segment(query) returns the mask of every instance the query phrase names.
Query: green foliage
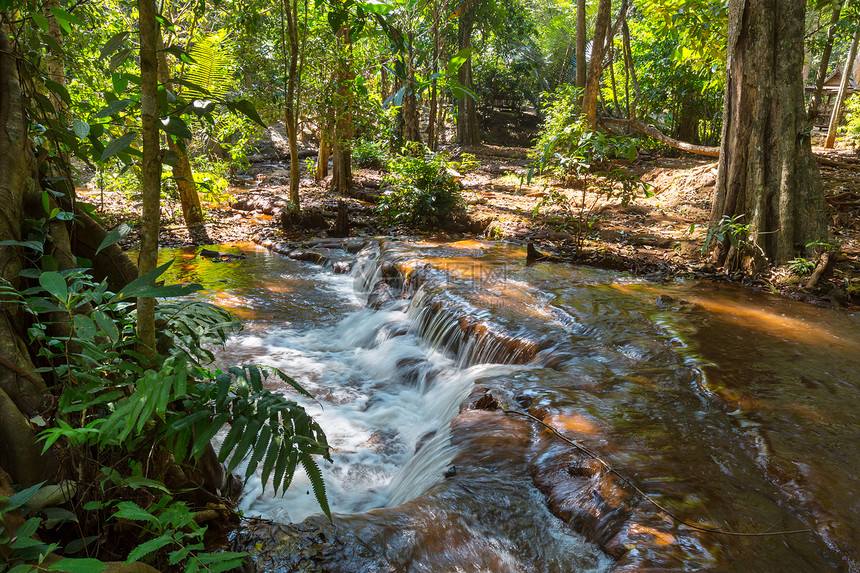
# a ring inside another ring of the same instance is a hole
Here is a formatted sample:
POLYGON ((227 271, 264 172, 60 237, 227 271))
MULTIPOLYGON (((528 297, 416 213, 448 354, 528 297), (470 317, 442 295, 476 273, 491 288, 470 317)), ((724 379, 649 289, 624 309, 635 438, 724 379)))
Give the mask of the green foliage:
POLYGON ((450 160, 443 153, 434 153, 419 144, 404 148, 403 154, 393 157, 390 163, 390 173, 382 184, 390 188, 380 199, 378 211, 389 223, 411 225, 428 228, 438 226, 448 217, 463 206, 461 191, 456 175, 452 172, 450 160))
MULTIPOLYGON (((75 573, 100 573, 106 566, 96 559, 84 558, 85 559, 63 558, 48 566, 43 564, 46 557, 60 547, 58 543, 47 544, 40 541, 35 535, 39 528, 45 525, 44 520, 38 516, 29 517, 13 531, 6 531, 7 520, 11 520, 13 511, 23 512, 25 516, 35 512, 28 509, 25 504, 33 498, 45 483, 40 483, 8 496, 0 496, 0 554, 6 558, 0 562, 0 572, 29 573, 39 571, 51 571, 75 573)), ((59 508, 46 508, 44 513, 53 526, 63 522, 77 522, 76 516, 67 510, 59 508)))
POLYGON ((529 183, 535 173, 552 174, 560 178, 564 185, 578 190, 576 198, 567 191, 555 188, 548 188, 540 202, 534 207, 534 216, 548 208, 560 213, 563 225, 573 233, 576 248, 580 248, 594 221, 593 211, 599 201, 617 200, 625 207, 639 195, 650 196, 650 191, 637 175, 612 163, 618 159, 632 161, 637 155, 638 140, 589 129, 579 115, 576 103, 578 91, 570 86, 564 85, 551 94, 545 94, 545 122, 536 145, 529 154, 535 161, 528 175, 529 183))
POLYGON ((354 143, 352 150, 352 159, 355 165, 359 167, 381 170, 387 170, 390 159, 386 142, 381 140, 377 140, 361 139, 354 143))
POLYGON ((233 86, 233 76, 236 65, 232 55, 233 49, 232 45, 227 39, 227 30, 222 29, 197 41, 190 51, 190 56, 193 62, 188 68, 185 94, 189 99, 224 98, 233 86))
MULTIPOLYGON (((85 269, 60 272, 53 270, 28 270, 22 274, 36 283, 19 293, 8 284, 0 285, 0 293, 19 304, 32 317, 28 335, 43 365, 38 370, 61 388, 54 423, 40 434, 45 448, 60 446, 66 451, 65 457, 77 460, 76 474, 92 476, 97 487, 89 487, 82 502, 91 511, 104 512, 102 519, 129 520, 139 525, 128 561, 143 559, 169 566, 182 566, 185 571, 225 571, 238 565, 244 554, 206 553, 202 540, 207 528, 196 524, 194 511, 160 480, 171 463, 192 469, 219 430, 230 427, 218 456, 231 471, 247 458, 246 478, 262 464, 263 483, 272 483, 275 492, 286 490, 299 464, 306 469, 323 512, 330 516, 321 475, 312 456, 320 455, 329 460, 327 440, 321 428, 298 403, 263 388, 264 379, 273 375, 304 396, 310 396, 300 385, 278 369, 247 366, 212 372, 204 366, 214 358, 208 346, 224 342, 237 325, 229 312, 196 299, 160 303, 155 318, 161 326, 159 346, 163 351, 150 360, 138 352, 139 342, 134 334, 136 297, 178 297, 200 290, 198 285, 154 285, 171 264, 166 263, 114 293, 109 290, 105 281, 95 282, 85 269), (57 337, 52 326, 60 315, 70 327, 69 333, 57 337), (169 452, 170 457, 159 463, 151 459, 152 452, 169 452)), ((122 237, 116 232, 100 248, 122 237)), ((31 560, 39 557, 30 551, 20 559, 31 560)))
POLYGON ((811 273, 815 267, 815 262, 800 257, 790 260, 788 263, 790 270, 796 274, 801 275, 805 275, 811 273))
POLYGON ((715 224, 709 227, 702 250, 703 253, 707 251, 712 242, 723 243, 727 243, 732 247, 740 251, 751 250, 751 244, 748 239, 750 228, 748 224, 744 224, 740 222, 744 215, 743 213, 732 217, 724 216, 715 224))

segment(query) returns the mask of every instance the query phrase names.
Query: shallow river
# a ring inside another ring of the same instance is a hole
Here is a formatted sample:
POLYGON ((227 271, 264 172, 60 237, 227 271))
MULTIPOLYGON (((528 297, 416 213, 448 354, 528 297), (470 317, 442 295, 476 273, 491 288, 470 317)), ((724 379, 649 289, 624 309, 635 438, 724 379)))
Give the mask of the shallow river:
MULTIPOLYGON (((228 250, 246 253, 247 259, 219 264, 185 251, 163 251, 163 258, 176 257, 170 280, 201 282, 205 297, 242 317, 245 327, 218 356, 223 363, 260 363, 281 367, 317 398, 303 403, 323 426, 333 450, 333 463, 322 464, 335 524, 322 520, 306 478, 300 474, 282 498, 253 478, 247 483, 241 509, 283 524, 309 521, 292 531, 325 530, 313 562, 321 570, 340 571, 860 571, 860 316, 701 281, 653 284, 626 274, 561 264, 525 265, 525 249, 500 243, 373 242, 354 255, 342 249, 315 247, 326 265, 302 262, 248 244, 228 250), (589 455, 557 437, 531 419, 505 410, 529 413, 599 457, 660 505, 659 509, 589 455), (807 532, 758 536, 707 533, 677 522, 735 533, 807 532)), ((299 565, 288 556, 270 557, 261 568, 288 570, 299 565)))

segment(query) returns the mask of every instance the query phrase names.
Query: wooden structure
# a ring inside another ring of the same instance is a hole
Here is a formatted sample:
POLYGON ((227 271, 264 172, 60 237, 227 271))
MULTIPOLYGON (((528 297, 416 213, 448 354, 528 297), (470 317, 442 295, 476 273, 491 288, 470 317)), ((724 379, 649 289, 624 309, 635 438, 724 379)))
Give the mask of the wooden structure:
MULTIPOLYGON (((840 85, 842 77, 843 70, 839 67, 825 79, 822 92, 822 102, 819 108, 819 112, 814 122, 816 126, 827 126, 829 121, 840 85)), ((855 93, 860 91, 860 87, 854 77, 850 77, 848 83, 846 94, 846 101, 855 93)), ((807 85, 805 89, 806 94, 813 95, 816 89, 814 85, 807 85)))

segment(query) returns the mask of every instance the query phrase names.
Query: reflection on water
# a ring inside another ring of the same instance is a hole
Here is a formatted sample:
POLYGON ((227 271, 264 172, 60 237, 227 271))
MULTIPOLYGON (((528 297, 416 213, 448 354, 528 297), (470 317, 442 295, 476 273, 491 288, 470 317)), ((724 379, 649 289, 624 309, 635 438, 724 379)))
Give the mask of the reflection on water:
MULTIPOLYGON (((561 571, 614 568, 620 570, 859 571, 860 516, 860 318, 849 313, 813 307, 760 293, 707 283, 650 284, 618 273, 560 264, 525 265, 524 248, 469 240, 453 244, 426 242, 385 244, 381 252, 366 250, 353 278, 242 245, 248 259, 216 264, 185 251, 163 254, 178 257, 170 278, 200 282, 207 289, 202 295, 246 318, 246 331, 232 339, 220 360, 274 364, 296 377, 318 400, 307 404, 331 438, 336 462, 323 468, 343 539, 378 543, 378 550, 343 557, 347 571, 379 566, 445 572, 452 563, 472 564, 464 570, 561 571), (813 534, 750 538, 707 535, 679 525, 545 431, 486 406, 485 391, 527 411, 596 452, 683 519, 711 527, 742 532, 811 528, 813 534), (366 293, 385 265, 395 265, 422 294, 412 302, 400 300, 378 312, 363 308, 366 293), (501 352, 518 353, 531 363, 505 365, 501 352)), ((252 479, 244 503, 245 510, 286 521, 299 521, 316 510, 301 477, 285 498, 274 498, 252 479)))

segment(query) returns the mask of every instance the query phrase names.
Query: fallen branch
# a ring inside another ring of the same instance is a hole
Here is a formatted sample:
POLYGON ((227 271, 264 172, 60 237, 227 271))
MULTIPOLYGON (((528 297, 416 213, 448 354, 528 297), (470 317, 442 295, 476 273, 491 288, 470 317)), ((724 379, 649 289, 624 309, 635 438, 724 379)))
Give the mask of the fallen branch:
POLYGON ((674 139, 664 134, 655 128, 646 124, 642 121, 631 119, 620 119, 608 117, 602 117, 601 121, 605 123, 609 123, 631 127, 671 147, 692 153, 712 157, 719 157, 720 151, 719 147, 702 146, 692 144, 674 139))
POLYGON ((806 290, 810 290, 814 288, 830 265, 831 257, 829 252, 822 253, 822 255, 814 271, 807 282, 804 287, 806 290))
MULTIPOLYGON (((601 117, 600 122, 628 126, 671 147, 692 153, 712 157, 720 157, 720 147, 704 146, 696 145, 671 138, 652 126, 648 125, 641 121, 633 119, 624 119, 608 117, 601 117)), ((838 161, 821 154, 813 153, 819 163, 824 166, 851 170, 860 170, 860 164, 854 162, 838 161)))

